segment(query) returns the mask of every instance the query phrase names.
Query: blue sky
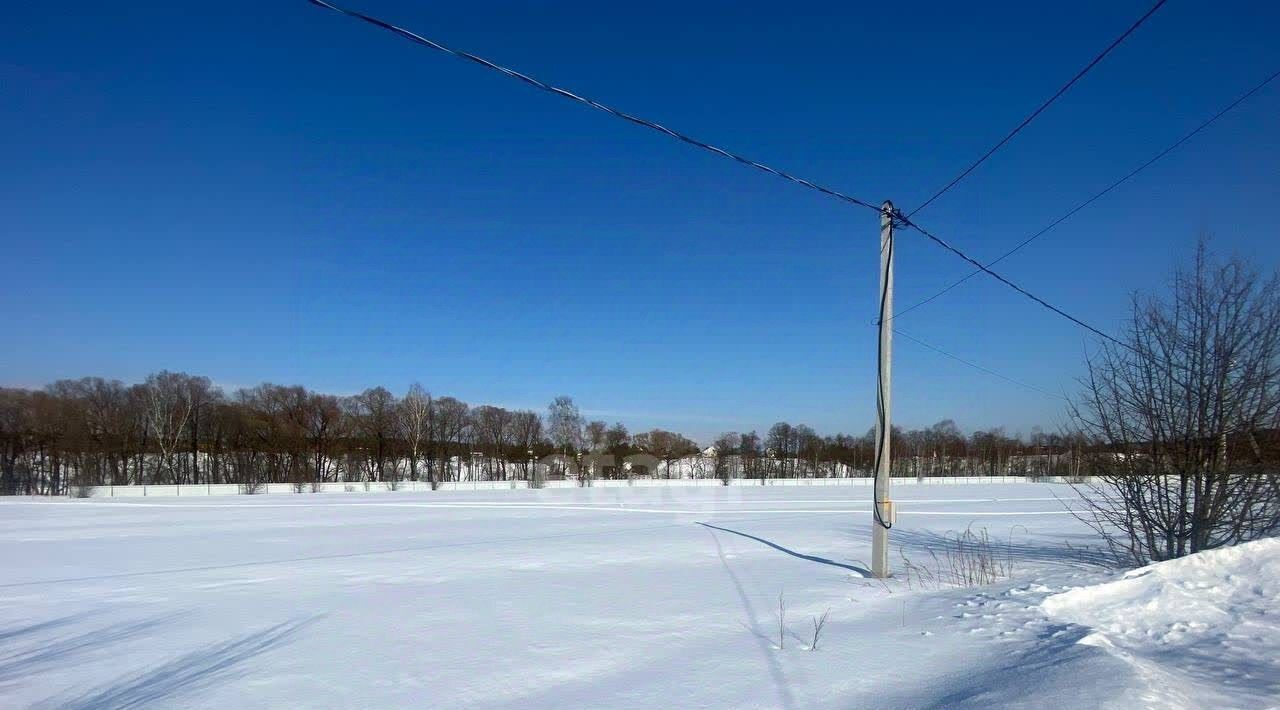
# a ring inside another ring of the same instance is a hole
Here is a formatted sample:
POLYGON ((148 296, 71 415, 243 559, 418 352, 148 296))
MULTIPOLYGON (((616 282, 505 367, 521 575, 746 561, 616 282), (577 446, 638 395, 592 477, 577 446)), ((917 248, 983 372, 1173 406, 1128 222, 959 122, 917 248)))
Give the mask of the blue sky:
MULTIPOLYGON (((824 431, 866 431, 873 419, 877 216, 727 162, 297 0, 277 3, 27 3, 8 9, 0 34, 0 241, 6 267, 0 295, 9 324, 0 357, 0 384, 26 386, 91 374, 135 381, 162 367, 204 374, 229 387, 273 380, 345 394, 379 383, 401 393, 412 381, 471 402, 542 408, 555 394, 570 393, 589 414, 639 427, 665 426, 701 437, 790 419, 824 431)), ((773 3, 430 3, 360 0, 359 9, 857 196, 912 208, 980 154, 1133 21, 1150 3, 815 3, 783 9, 773 3)), ((1159 150, 1280 66, 1280 5, 1261 2, 1210 4, 1173 0, 1033 125, 918 219, 978 258, 992 258, 1159 150)), ((1280 255, 1280 86, 1272 85, 1172 156, 1001 265, 1003 273, 1106 330, 1116 330, 1131 291, 1159 288, 1202 231, 1212 232, 1216 248, 1273 269, 1280 255)), ((1045 390, 1070 388, 1090 339, 990 279, 977 278, 901 321, 905 332, 1045 390)), ((1054 428, 1062 402, 1002 382, 899 339, 895 363, 895 421, 909 427, 953 417, 963 427, 1054 428)), ((897 302, 908 305, 967 272, 965 264, 914 234, 903 234, 898 247, 897 302)))

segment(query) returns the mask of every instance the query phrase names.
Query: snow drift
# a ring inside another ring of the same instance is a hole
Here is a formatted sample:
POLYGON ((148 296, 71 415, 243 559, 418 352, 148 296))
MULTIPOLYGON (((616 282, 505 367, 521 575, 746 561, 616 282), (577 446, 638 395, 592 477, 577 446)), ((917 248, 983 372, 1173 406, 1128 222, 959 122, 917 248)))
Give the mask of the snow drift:
POLYGON ((1076 589, 1046 598, 1041 607, 1051 618, 1091 628, 1092 632, 1079 642, 1104 647, 1132 664, 1147 688, 1143 702, 1163 707, 1280 707, 1280 539, 1273 538, 1205 552, 1136 569, 1111 582, 1076 589))

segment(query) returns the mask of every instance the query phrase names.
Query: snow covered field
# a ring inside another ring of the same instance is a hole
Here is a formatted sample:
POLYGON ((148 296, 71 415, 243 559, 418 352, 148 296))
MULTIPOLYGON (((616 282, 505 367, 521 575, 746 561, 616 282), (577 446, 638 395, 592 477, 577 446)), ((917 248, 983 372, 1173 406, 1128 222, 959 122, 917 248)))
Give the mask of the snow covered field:
POLYGON ((1129 575, 1110 569, 1090 531, 1062 510, 1071 488, 1046 484, 901 486, 894 548, 918 565, 934 566, 957 530, 986 527, 1013 568, 1013 578, 977 589, 927 588, 903 575, 884 584, 861 575, 870 547, 870 488, 669 488, 215 497, 198 499, 8 500, 0 504, 0 707, 984 707, 1191 706, 1210 698, 1220 707, 1264 707, 1278 704, 1280 542, 1223 551, 1221 564, 1178 561, 1129 575), (817 650, 809 650, 814 618, 830 610, 817 650), (1226 647, 1249 664, 1204 664, 1226 647), (785 603, 785 631, 779 640, 779 595, 785 603))

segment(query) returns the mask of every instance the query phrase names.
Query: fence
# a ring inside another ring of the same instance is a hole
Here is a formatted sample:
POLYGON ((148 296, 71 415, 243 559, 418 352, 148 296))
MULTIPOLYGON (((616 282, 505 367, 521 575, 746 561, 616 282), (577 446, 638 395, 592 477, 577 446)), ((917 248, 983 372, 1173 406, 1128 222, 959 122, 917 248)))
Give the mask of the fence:
MULTIPOLYGON (((102 498, 172 497, 195 497, 241 495, 250 493, 249 487, 241 484, 183 484, 179 485, 131 485, 94 487, 86 491, 71 490, 71 496, 102 498)), ((423 481, 401 481, 396 483, 378 482, 328 482, 302 485, 279 483, 259 484, 253 494, 431 492, 430 483, 423 481)), ((542 486, 548 489, 607 488, 722 487, 726 484, 718 479, 594 479, 586 485, 574 480, 546 481, 542 486)), ((736 487, 871 487, 873 478, 775 478, 771 479, 731 479, 728 485, 736 487)), ((1033 480, 1020 476, 958 476, 954 477, 904 477, 891 479, 891 485, 957 485, 987 483, 1027 483, 1033 480)), ((517 490, 529 488, 529 482, 522 480, 482 481, 444 482, 438 484, 437 492, 517 490)), ((1057 477, 1044 477, 1035 482, 1067 482, 1057 477)))

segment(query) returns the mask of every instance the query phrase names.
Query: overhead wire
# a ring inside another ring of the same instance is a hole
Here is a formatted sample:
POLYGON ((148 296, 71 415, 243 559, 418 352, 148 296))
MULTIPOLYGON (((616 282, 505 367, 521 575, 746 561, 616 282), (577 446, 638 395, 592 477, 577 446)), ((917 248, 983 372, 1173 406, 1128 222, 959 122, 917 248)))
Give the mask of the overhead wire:
POLYGON ((898 213, 897 217, 902 224, 914 229, 943 248, 971 264, 981 271, 992 277, 1048 310, 1093 333, 1104 339, 1132 351, 1132 347, 1036 295, 983 264, 935 234, 904 216, 898 213))
MULTIPOLYGON (((708 151, 854 205, 881 212, 882 208, 865 201, 749 159, 655 123, 547 83, 474 54, 452 48, 375 17, 321 0, 307 0, 312 4, 365 22, 391 32, 420 45, 472 62, 539 89, 577 102, 637 125, 646 127, 685 143, 708 151)), ((915 229, 942 247, 1051 311, 1111 342, 1127 347, 1124 343, 1029 292, 914 222, 899 210, 894 210, 892 216, 897 222, 915 229)), ((1152 8, 1054 96, 1029 117, 1000 143, 960 177, 969 172, 1020 130, 1137 28, 1167 0, 1160 0, 1152 8)))
POLYGON ((880 208, 868 202, 831 188, 794 175, 702 141, 657 123, 626 112, 537 79, 474 54, 449 47, 408 30, 366 14, 334 5, 323 0, 307 0, 313 4, 363 21, 394 33, 413 42, 454 56, 482 66, 541 90, 560 96, 637 125, 648 128, 674 139, 851 204, 879 212, 880 208))
MULTIPOLYGON (((1280 75, 1278 70, 1253 87, 1144 163, 1074 207, 1038 231, 1032 234, 994 260, 986 263, 986 267, 991 267, 1016 253, 1037 239, 1055 228, 1098 200, 1130 180, 1168 155, 1232 110, 1264 88, 1280 75)), ((933 301, 959 286, 978 274, 983 273, 981 269, 975 269, 970 273, 930 296, 892 315, 888 320, 892 321, 933 301)))
POLYGON ((923 203, 910 212, 907 216, 912 216, 923 210, 954 187, 1012 139, 1097 65, 1112 51, 1122 43, 1168 1, 1158 0, 1154 5, 1150 8, 1100 53, 1096 56, 1054 94, 1037 108, 1012 130, 974 162, 965 169, 923 203))
MULTIPOLYGON (((1142 356, 1142 352, 1039 297, 990 268, 1158 161, 1276 78, 1275 74, 1146 163, 1079 205, 990 264, 983 264, 912 220, 912 216, 923 210, 957 185, 1011 140, 1088 73, 1162 7, 1168 0, 1158 0, 1154 5, 1055 93, 978 159, 909 214, 893 209, 889 215, 895 224, 912 228, 951 253, 974 266, 975 271, 941 292, 897 314, 886 314, 883 288, 878 323, 890 320, 935 299, 978 273, 985 273, 1050 311, 1111 343, 1142 356)), ((375 17, 321 0, 307 0, 312 4, 368 23, 418 44, 482 66, 540 90, 562 97, 623 120, 652 130, 679 141, 853 205, 883 213, 881 207, 834 189, 753 160, 656 123, 532 77, 471 53, 452 48, 375 17)), ((954 360, 1002 379, 1053 396, 1057 396, 961 358, 896 329, 898 334, 954 360)), ((877 390, 878 421, 883 428, 885 417, 883 392, 877 390)), ((877 523, 888 529, 892 524, 882 519, 878 506, 874 506, 877 523)), ((892 237, 888 248, 892 255, 892 237)), ((877 467, 880 454, 877 449, 877 467)))
POLYGON ((972 362, 913 336, 895 327, 893 332, 919 345, 964 365, 1015 385, 1058 399, 1068 399, 1062 395, 1056 394, 1044 389, 1010 377, 988 368, 972 362))

